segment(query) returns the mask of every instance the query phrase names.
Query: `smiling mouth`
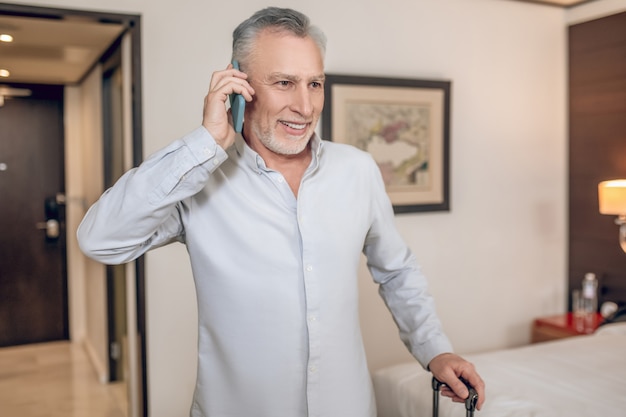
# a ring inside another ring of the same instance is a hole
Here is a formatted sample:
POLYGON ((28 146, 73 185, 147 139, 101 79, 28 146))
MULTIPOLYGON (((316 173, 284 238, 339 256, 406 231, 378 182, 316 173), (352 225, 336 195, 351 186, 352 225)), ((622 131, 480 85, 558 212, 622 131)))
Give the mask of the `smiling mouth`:
POLYGON ((286 126, 293 129, 302 130, 306 128, 307 124, 303 123, 295 123, 289 122, 281 121, 279 122, 286 126))

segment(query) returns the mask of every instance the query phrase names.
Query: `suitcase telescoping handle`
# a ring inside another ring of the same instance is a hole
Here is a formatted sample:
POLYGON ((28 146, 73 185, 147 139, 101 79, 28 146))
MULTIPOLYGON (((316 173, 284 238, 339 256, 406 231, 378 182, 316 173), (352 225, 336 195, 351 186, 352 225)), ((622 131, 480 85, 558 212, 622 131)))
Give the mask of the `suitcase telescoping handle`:
MULTIPOLYGON (((461 380, 467 387, 469 391, 468 397, 465 401, 466 417, 473 417, 477 402, 478 402, 478 395, 474 388, 470 386, 468 382, 461 378, 461 380)), ((445 384, 441 382, 434 377, 432 378, 433 398, 433 417, 438 417, 439 395, 440 387, 445 384)))

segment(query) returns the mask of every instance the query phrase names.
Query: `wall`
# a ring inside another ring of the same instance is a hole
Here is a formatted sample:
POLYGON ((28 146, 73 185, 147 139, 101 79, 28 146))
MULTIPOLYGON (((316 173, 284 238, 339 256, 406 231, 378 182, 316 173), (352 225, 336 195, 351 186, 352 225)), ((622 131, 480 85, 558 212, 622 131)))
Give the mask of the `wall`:
MULTIPOLYGON (((459 352, 470 352, 528 343, 531 322, 534 317, 559 312, 563 309, 564 165, 565 136, 564 125, 564 38, 562 10, 514 2, 484 1, 480 2, 444 2, 435 7, 421 7, 411 12, 393 37, 411 40, 398 48, 389 48, 385 38, 373 48, 377 68, 369 69, 370 56, 362 54, 349 58, 329 56, 328 66, 351 72, 362 72, 361 67, 372 73, 452 80, 451 212, 397 216, 398 226, 417 255, 430 282, 444 326, 459 352)), ((372 368, 395 362, 402 347, 396 342, 395 331, 381 323, 384 309, 375 303, 374 287, 363 287, 363 293, 372 300, 364 319, 376 320, 376 326, 364 326, 365 337, 376 356, 369 359, 372 368)), ((370 20, 388 13, 382 8, 371 12, 370 20)), ((365 31, 375 23, 366 20, 360 31, 365 31)))
POLYGON ((75 232, 88 206, 98 199, 103 190, 102 144, 101 70, 98 65, 80 86, 73 86, 65 88, 66 160, 66 172, 68 276, 68 283, 70 318, 70 335, 73 342, 83 343, 96 370, 99 380, 105 382, 109 380, 108 361, 108 342, 106 322, 106 278, 104 266, 83 256, 78 248, 75 232))
POLYGON ((65 97, 64 102, 65 149, 66 209, 67 245, 68 310, 69 308, 70 338, 74 341, 83 341, 86 334, 86 324, 85 313, 86 309, 85 284, 85 258, 80 251, 74 232, 85 213, 86 202, 82 197, 84 187, 83 182, 82 149, 83 135, 82 128, 81 93, 79 87, 66 87, 64 93, 65 97))
MULTIPOLYGON (((566 164, 565 19, 569 12, 554 7, 504 0, 398 0, 357 2, 322 0, 315 2, 278 0, 272 3, 298 8, 308 14, 329 36, 327 71, 337 73, 452 80, 451 167, 451 212, 411 214, 397 216, 397 225, 416 253, 430 282, 444 326, 459 352, 470 352, 528 343, 532 318, 565 310, 566 222, 566 164)), ((191 0, 164 3, 141 0, 49 0, 38 5, 142 14, 143 33, 144 145, 146 155, 198 126, 212 71, 225 67, 229 60, 232 29, 245 17, 268 3, 259 0, 219 3, 191 0)), ((187 416, 195 375, 196 312, 193 285, 184 246, 174 245, 148 254, 146 263, 149 399, 152 416, 187 416)), ((362 272, 362 320, 371 368, 406 359, 390 320, 364 268, 362 272)))

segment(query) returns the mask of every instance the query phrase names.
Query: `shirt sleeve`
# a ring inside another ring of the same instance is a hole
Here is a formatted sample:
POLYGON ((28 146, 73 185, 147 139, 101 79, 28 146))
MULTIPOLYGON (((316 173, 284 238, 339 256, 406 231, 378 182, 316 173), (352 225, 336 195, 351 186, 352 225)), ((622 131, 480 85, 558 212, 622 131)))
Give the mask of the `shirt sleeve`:
POLYGON ((443 331, 441 323, 436 314, 434 301, 428 290, 427 281, 420 268, 415 257, 399 234, 395 225, 393 209, 386 192, 379 169, 373 163, 372 182, 373 191, 372 204, 372 223, 365 242, 364 251, 369 269, 375 282, 379 284, 379 292, 399 329, 401 339, 412 354, 425 369, 432 359, 439 354, 453 351, 451 343, 443 331))
POLYGON ((181 201, 194 195, 202 189, 210 176, 227 158, 227 154, 216 142, 204 127, 200 127, 152 155, 139 166, 127 172, 91 206, 78 228, 77 235, 81 250, 88 256, 98 261, 109 264, 120 264, 137 258, 149 250, 177 240, 184 241, 184 229, 179 215, 181 201))

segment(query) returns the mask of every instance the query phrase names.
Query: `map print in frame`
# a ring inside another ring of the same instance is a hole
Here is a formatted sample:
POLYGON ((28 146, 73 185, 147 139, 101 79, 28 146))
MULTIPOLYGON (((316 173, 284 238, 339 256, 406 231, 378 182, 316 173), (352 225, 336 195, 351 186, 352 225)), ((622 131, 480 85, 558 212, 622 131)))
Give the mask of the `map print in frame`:
POLYGON ((396 213, 449 210, 449 155, 449 108, 450 82, 346 76, 327 74, 325 86, 326 100, 322 121, 323 138, 352 145, 370 153, 380 168, 385 186, 396 213))

